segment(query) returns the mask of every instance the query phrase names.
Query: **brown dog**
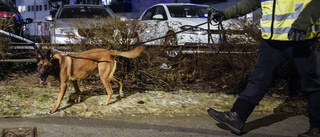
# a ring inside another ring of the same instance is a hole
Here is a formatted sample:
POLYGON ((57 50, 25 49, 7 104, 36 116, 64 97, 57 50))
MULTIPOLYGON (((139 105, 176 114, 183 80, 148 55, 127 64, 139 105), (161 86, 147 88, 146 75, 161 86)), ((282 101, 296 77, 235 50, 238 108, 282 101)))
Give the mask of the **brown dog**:
POLYGON ((79 100, 80 90, 77 83, 77 80, 88 76, 95 75, 99 74, 102 82, 107 91, 107 98, 103 104, 103 105, 107 105, 112 97, 113 93, 110 82, 115 81, 119 86, 119 90, 120 96, 123 96, 122 89, 122 83, 120 79, 115 77, 114 74, 116 67, 116 62, 113 58, 117 56, 122 56, 128 58, 134 58, 140 55, 140 53, 144 50, 143 46, 139 46, 134 49, 126 52, 121 52, 116 50, 112 51, 109 51, 105 49, 94 49, 78 53, 73 54, 67 53, 58 53, 53 55, 49 49, 45 57, 38 50, 37 57, 39 78, 41 83, 44 83, 49 75, 52 75, 56 77, 60 80, 60 92, 58 96, 57 100, 54 106, 49 113, 55 112, 59 106, 67 88, 70 80, 73 84, 76 92, 77 99, 79 100))

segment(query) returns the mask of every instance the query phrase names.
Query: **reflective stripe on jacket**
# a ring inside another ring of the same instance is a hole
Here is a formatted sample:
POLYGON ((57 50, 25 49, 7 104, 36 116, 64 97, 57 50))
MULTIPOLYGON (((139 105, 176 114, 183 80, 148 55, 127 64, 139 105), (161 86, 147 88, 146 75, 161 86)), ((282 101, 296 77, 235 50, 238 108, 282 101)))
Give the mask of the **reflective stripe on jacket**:
MULTIPOLYGON (((288 40, 287 36, 290 29, 295 20, 297 19, 301 12, 308 4, 311 0, 261 0, 262 16, 260 23, 261 27, 262 37, 264 39, 278 40, 283 41, 288 41, 288 40)), ((320 36, 316 36, 320 31, 320 20, 319 20, 311 26, 306 36, 306 39, 311 39, 315 37, 320 37, 320 36)))

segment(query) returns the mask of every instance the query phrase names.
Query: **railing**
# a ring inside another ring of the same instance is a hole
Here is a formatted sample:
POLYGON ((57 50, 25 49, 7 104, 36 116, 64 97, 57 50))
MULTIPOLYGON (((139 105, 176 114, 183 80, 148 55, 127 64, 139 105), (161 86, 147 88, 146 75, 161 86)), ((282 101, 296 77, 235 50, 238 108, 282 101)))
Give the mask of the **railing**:
MULTIPOLYGON (((13 53, 17 55, 29 54, 29 55, 31 54, 25 51, 35 50, 39 48, 39 43, 36 43, 30 40, 17 35, 13 34, 12 33, 1 30, 0 29, 0 33, 6 35, 15 39, 17 39, 24 42, 25 43, 11 43, 11 47, 10 45, 11 50, 18 51, 24 51, 19 53, 13 53)), ((0 62, 34 62, 36 61, 35 58, 23 58, 19 59, 1 59, 0 62)), ((12 53, 7 53, 8 56, 12 56, 14 54, 12 53)))

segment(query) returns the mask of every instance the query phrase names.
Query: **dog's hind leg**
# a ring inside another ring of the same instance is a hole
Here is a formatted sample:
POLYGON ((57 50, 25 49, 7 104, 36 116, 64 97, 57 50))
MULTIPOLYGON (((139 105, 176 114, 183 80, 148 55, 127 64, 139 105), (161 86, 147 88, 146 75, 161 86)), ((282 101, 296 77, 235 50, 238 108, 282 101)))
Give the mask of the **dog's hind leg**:
POLYGON ((74 86, 75 92, 73 97, 69 97, 73 100, 74 100, 75 103, 77 103, 81 102, 81 98, 80 93, 81 92, 79 88, 77 80, 76 80, 72 81, 72 82, 74 86))
POLYGON ((123 91, 122 90, 122 83, 121 79, 114 76, 113 75, 112 81, 114 81, 118 84, 120 97, 123 97, 124 95, 123 91))
POLYGON ((111 82, 113 75, 112 71, 113 67, 113 66, 109 64, 111 63, 102 62, 104 63, 99 63, 98 66, 100 77, 101 80, 103 84, 107 91, 107 98, 103 104, 104 105, 108 105, 109 102, 113 94, 113 91, 111 86, 111 82))
POLYGON ((122 80, 121 79, 114 76, 115 69, 116 69, 117 62, 115 59, 113 65, 110 65, 112 69, 109 77, 111 77, 112 81, 115 81, 118 85, 119 89, 119 93, 120 97, 123 97, 124 95, 122 89, 122 80))
POLYGON ((107 98, 103 104, 104 105, 108 105, 111 98, 113 94, 113 90, 112 90, 110 82, 111 82, 111 79, 101 79, 103 84, 107 91, 107 98))

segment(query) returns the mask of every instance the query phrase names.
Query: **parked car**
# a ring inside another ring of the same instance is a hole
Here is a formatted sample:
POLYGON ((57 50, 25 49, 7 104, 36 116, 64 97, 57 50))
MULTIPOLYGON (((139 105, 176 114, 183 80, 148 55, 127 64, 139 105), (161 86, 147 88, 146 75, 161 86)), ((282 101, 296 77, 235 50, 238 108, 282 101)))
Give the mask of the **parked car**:
POLYGON ((83 19, 86 21, 84 22, 89 22, 94 21, 94 17, 101 17, 105 18, 110 17, 115 17, 114 13, 111 9, 104 5, 98 5, 80 4, 76 4, 74 5, 62 5, 57 11, 54 17, 50 15, 45 18, 47 19, 45 20, 53 22, 49 28, 49 32, 50 42, 52 43, 61 44, 65 44, 74 43, 75 41, 69 37, 71 33, 75 35, 75 37, 80 38, 80 39, 85 37, 84 36, 82 32, 69 25, 75 24, 73 23, 78 23, 79 19, 83 19))
MULTIPOLYGON (((145 30, 140 34, 140 40, 143 41, 149 40, 153 38, 157 38, 163 36, 176 33, 177 32, 205 22, 207 21, 208 11, 212 9, 209 5, 205 5, 186 3, 161 3, 152 6, 144 11, 142 15, 141 15, 139 19, 143 24, 147 26, 145 30)), ((179 45, 191 45, 208 44, 208 24, 203 25, 192 29, 172 36, 164 39, 150 42, 146 43, 148 45, 158 45, 162 44, 174 46, 179 45)), ((213 26, 211 25, 209 30, 213 33, 217 30, 217 26, 213 26)), ((217 40, 219 35, 214 34, 212 36, 217 40)))
POLYGON ((28 19, 24 20, 17 8, 15 4, 12 0, 0 0, 0 19, 8 20, 12 21, 12 26, 6 29, 5 31, 27 38, 29 37, 29 31, 27 27, 26 28, 26 24, 32 23, 34 21, 30 18, 26 18, 28 19))

